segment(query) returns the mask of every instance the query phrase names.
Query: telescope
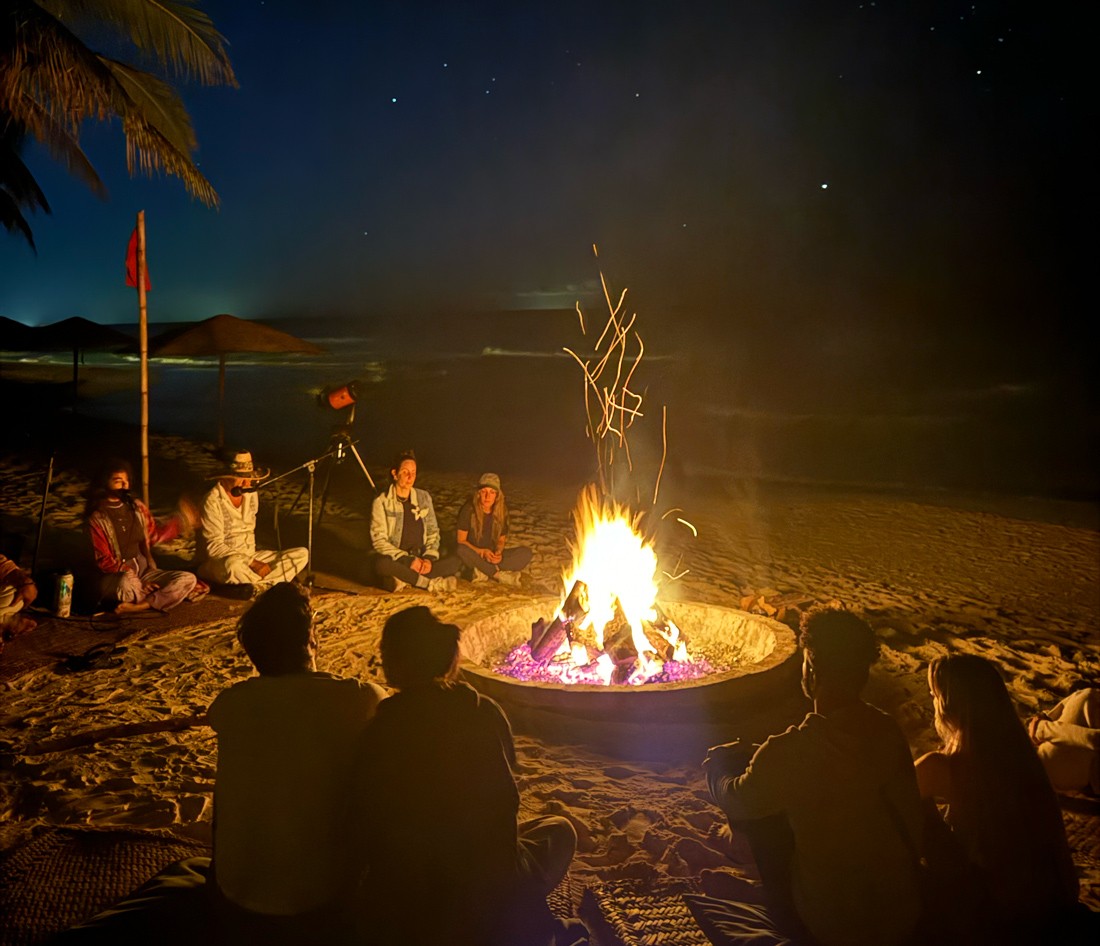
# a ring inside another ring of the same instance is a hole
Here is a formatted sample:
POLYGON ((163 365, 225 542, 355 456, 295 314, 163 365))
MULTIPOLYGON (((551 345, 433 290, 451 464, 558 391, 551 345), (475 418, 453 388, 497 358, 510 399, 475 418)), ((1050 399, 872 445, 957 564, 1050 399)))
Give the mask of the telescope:
POLYGON ((319 406, 337 411, 348 410, 343 423, 336 425, 331 435, 328 449, 323 453, 282 474, 264 482, 264 487, 301 470, 307 470, 308 476, 291 508, 295 508, 308 488, 309 511, 307 543, 311 570, 312 561, 314 518, 314 480, 317 467, 324 461, 328 459, 320 501, 320 509, 316 519, 316 525, 320 525, 324 513, 333 467, 342 463, 350 454, 356 461, 361 471, 372 489, 376 486, 349 430, 355 419, 355 406, 359 398, 358 382, 353 380, 344 384, 324 387, 317 398, 319 406))
POLYGON ((355 379, 342 385, 325 387, 317 398, 322 407, 326 407, 336 410, 342 410, 350 407, 353 415, 355 405, 359 399, 358 383, 355 379))

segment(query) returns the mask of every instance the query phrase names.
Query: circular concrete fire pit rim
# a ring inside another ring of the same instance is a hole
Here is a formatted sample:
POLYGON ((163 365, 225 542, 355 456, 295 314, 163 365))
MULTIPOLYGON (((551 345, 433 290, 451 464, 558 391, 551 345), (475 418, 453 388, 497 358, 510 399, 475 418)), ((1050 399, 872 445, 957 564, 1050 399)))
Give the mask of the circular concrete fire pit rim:
MULTIPOLYGON (((728 613, 741 621, 746 620, 770 630, 775 638, 775 646, 769 655, 754 663, 690 680, 638 685, 608 685, 526 681, 494 671, 464 656, 459 667, 463 673, 497 685, 502 685, 533 694, 590 694, 616 700, 649 694, 690 692, 702 696, 709 690, 722 690, 730 681, 754 677, 785 664, 797 650, 797 636, 788 626, 771 618, 708 602, 671 602, 665 606, 671 618, 677 620, 677 611, 684 607, 699 607, 728 613)), ((559 603, 558 598, 541 598, 508 608, 490 611, 466 623, 467 628, 489 618, 500 619, 513 612, 522 612, 540 608, 546 617, 552 616, 559 603)), ((690 630, 685 631, 690 649, 690 630)))

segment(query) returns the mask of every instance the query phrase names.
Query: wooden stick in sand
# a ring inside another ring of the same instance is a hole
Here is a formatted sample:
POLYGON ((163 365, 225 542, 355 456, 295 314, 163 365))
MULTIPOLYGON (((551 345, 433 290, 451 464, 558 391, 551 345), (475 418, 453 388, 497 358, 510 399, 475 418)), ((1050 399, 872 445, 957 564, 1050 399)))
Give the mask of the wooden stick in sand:
POLYGON ((35 756, 55 753, 93 744, 111 739, 124 738, 152 733, 180 731, 199 726, 207 725, 206 714, 202 714, 141 722, 118 724, 30 744, 17 751, 21 755, 35 756))

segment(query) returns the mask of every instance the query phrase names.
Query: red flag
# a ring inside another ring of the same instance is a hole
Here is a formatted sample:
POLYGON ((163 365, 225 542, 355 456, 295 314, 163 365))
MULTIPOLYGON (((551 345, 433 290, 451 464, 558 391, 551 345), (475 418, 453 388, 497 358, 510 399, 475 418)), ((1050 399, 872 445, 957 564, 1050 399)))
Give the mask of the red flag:
MULTIPOLYGON (((126 257, 126 285, 137 289, 138 283, 138 233, 135 227, 129 240, 126 257)), ((146 292, 151 291, 151 284, 147 267, 144 280, 146 292)))

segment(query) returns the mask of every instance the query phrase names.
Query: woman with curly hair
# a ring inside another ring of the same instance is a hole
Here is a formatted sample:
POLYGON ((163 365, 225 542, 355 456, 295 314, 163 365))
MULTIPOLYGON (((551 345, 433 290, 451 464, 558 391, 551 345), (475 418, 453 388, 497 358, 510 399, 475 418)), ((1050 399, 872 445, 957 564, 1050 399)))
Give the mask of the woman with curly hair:
POLYGON ((210 590, 190 572, 158 569, 152 553, 153 545, 176 538, 184 529, 193 530, 199 522, 197 508, 185 501, 181 501, 180 514, 158 524, 147 506, 129 492, 134 471, 126 460, 116 459, 108 462, 93 482, 87 495, 84 517, 98 574, 97 602, 120 615, 149 610, 166 611, 186 600, 195 600, 210 590))
POLYGON ((921 797, 946 802, 945 824, 936 817, 927 852, 930 868, 951 901, 939 905, 944 916, 967 917, 960 932, 969 941, 1037 943, 1070 918, 1078 897, 1078 883, 1057 798, 996 666, 977 655, 962 654, 935 658, 927 673, 937 729, 944 749, 928 753, 915 762, 921 797))

